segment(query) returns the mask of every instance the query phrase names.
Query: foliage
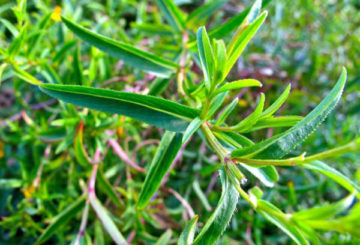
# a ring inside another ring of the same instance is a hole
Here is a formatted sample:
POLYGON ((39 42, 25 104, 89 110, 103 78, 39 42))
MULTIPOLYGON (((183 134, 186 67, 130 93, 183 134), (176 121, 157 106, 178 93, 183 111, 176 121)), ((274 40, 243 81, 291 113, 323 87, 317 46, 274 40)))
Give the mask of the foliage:
MULTIPOLYGON (((360 234, 356 228, 359 222, 359 171, 351 172, 360 148, 359 130, 354 125, 358 115, 353 107, 334 112, 344 93, 346 97, 358 98, 352 62, 344 62, 351 72, 347 86, 347 69, 338 70, 339 64, 329 63, 333 73, 340 73, 337 83, 331 81, 332 90, 321 82, 299 84, 310 76, 317 78, 324 63, 317 55, 318 50, 312 47, 306 56, 310 61, 277 65, 280 75, 267 75, 263 66, 249 64, 242 70, 242 65, 252 52, 265 52, 283 57, 292 49, 283 48, 278 38, 287 31, 281 21, 291 20, 291 8, 278 1, 255 1, 235 13, 229 13, 230 1, 218 0, 204 2, 162 0, 150 1, 106 1, 102 4, 88 1, 66 1, 63 6, 53 8, 45 1, 18 0, 17 4, 9 3, 0 8, 1 20, 0 76, 1 88, 10 90, 15 102, 0 114, 8 119, 1 122, 0 167, 0 237, 7 242, 25 244, 65 243, 80 244, 131 244, 237 244, 235 240, 252 244, 321 244, 325 242, 358 242, 360 234), (301 88, 321 87, 314 100, 301 88), (295 79, 294 94, 282 73, 295 79), (265 23, 274 17, 275 33, 265 23), (333 168, 331 158, 341 162, 340 170, 333 168), (346 124, 339 133, 335 130, 340 123, 346 124), (303 102, 315 101, 310 110, 303 102), (255 34, 259 35, 265 42, 260 44, 255 34), (273 85, 283 91, 271 90, 273 85), (295 116, 307 111, 305 116, 295 116), (310 74, 300 69, 311 70, 310 74), (340 141, 338 134, 344 135, 340 141)), ((306 1, 292 7, 312 11, 313 16, 319 6, 306 1)), ((348 60, 356 60, 358 56, 353 53, 348 60)), ((334 37, 333 31, 325 31, 328 36, 334 37)), ((352 37, 344 36, 352 42, 357 42, 352 37)))

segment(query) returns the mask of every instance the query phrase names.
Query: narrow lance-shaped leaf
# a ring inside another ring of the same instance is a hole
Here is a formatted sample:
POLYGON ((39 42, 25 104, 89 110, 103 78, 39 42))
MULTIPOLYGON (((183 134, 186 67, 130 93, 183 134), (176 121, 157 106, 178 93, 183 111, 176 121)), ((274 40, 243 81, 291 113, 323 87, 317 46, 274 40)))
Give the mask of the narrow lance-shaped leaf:
POLYGON ((296 244, 303 245, 307 245, 309 244, 301 230, 289 219, 286 216, 282 211, 270 203, 264 200, 259 199, 258 202, 258 206, 256 209, 256 211, 269 221, 275 225, 287 234, 296 244))
POLYGON ((262 87, 262 84, 258 81, 254 79, 244 79, 242 80, 234 81, 226 84, 217 89, 214 93, 214 95, 221 93, 226 91, 239 89, 247 87, 262 87))
POLYGON ((182 232, 178 240, 177 245, 191 245, 193 242, 196 230, 198 218, 198 215, 195 215, 187 224, 185 228, 182 232))
POLYGON ((236 150, 231 153, 232 158, 240 157, 245 158, 270 159, 277 159, 282 157, 288 153, 315 131, 318 126, 323 122, 339 101, 346 82, 346 70, 344 68, 340 77, 336 85, 320 104, 300 122, 293 127, 283 133, 280 134, 263 141, 253 146, 236 150))
POLYGON ((173 0, 155 0, 160 9, 163 13, 168 23, 174 28, 178 31, 182 31, 184 29, 185 25, 185 15, 175 4, 173 0))
POLYGON ((41 90, 49 95, 69 103, 110 113, 116 113, 122 115, 128 116, 160 128, 164 128, 171 131, 176 131, 180 132, 186 129, 190 121, 199 115, 199 111, 177 103, 156 97, 124 92, 120 92, 112 90, 70 85, 41 84, 40 86, 41 90))
POLYGON ((269 166, 260 168, 256 167, 248 166, 250 165, 240 163, 240 165, 248 171, 258 179, 266 186, 269 187, 273 187, 276 181, 278 181, 279 177, 277 172, 274 166, 269 166))
POLYGON ((86 168, 90 166, 90 160, 84 148, 83 143, 83 122, 81 121, 77 127, 74 139, 74 149, 75 157, 77 161, 82 167, 86 168))
POLYGON ((141 209, 146 207, 152 197, 160 186, 163 178, 168 171, 180 148, 182 143, 182 134, 167 131, 163 136, 154 158, 152 162, 141 191, 137 205, 137 207, 141 209))
POLYGON ((197 40, 199 55, 203 73, 204 73, 204 79, 207 90, 210 90, 213 81, 214 59, 214 53, 212 49, 208 35, 207 35, 205 27, 200 27, 197 32, 197 40))
POLYGON ((262 93, 258 104, 254 111, 247 117, 236 125, 232 126, 231 128, 236 131, 241 132, 247 131, 248 130, 257 122, 260 117, 263 110, 265 99, 265 95, 262 93))
POLYGON ((225 44, 223 40, 217 40, 213 39, 214 52, 215 60, 214 80, 214 81, 217 85, 218 84, 222 82, 223 75, 226 65, 227 54, 226 53, 226 48, 225 44))
POLYGON ((169 244, 171 238, 173 233, 171 229, 168 229, 165 233, 161 235, 157 242, 156 241, 155 245, 165 245, 169 244))
POLYGON ((337 170, 320 161, 315 161, 308 163, 301 165, 301 166, 311 170, 319 172, 324 175, 330 178, 346 189, 350 192, 354 192, 357 196, 359 199, 360 197, 360 188, 357 184, 337 170))
POLYGON ((267 12, 265 12, 259 16, 254 22, 245 26, 236 33, 234 37, 230 42, 227 48, 228 54, 226 70, 225 69, 224 76, 226 76, 227 75, 249 42, 254 35, 261 26, 265 20, 267 15, 267 12))
POLYGON ((73 32, 80 38, 91 45, 114 57, 125 61, 125 63, 133 66, 139 69, 161 76, 166 77, 177 69, 178 65, 170 61, 168 61, 152 54, 136 48, 127 44, 120 42, 114 40, 101 35, 97 34, 74 23, 68 19, 62 16, 62 20, 69 29, 73 32))
POLYGON ((204 121, 197 117, 191 122, 185 131, 183 137, 182 142, 183 144, 196 132, 204 121))
POLYGON ((281 94, 275 102, 265 110, 264 111, 261 116, 263 118, 269 117, 277 111, 282 105, 285 102, 289 95, 291 87, 291 84, 289 84, 282 94, 281 94))
POLYGON ((83 208, 85 202, 85 196, 81 196, 80 198, 69 206, 63 211, 53 218, 51 223, 45 230, 41 235, 36 242, 36 244, 40 244, 45 242, 47 240, 54 234, 59 231, 57 230, 62 227, 74 216, 83 208))
POLYGON ((290 127, 294 126, 304 118, 300 116, 280 116, 278 117, 268 117, 261 119, 260 119, 248 130, 245 132, 250 132, 265 128, 284 127, 290 127))
POLYGON ((326 204, 321 206, 308 209, 299 211, 297 212, 292 215, 295 219, 299 221, 304 220, 323 220, 331 218, 340 213, 348 209, 353 203, 355 198, 355 194, 351 194, 349 195, 343 199, 334 203, 326 204))
POLYGON ((219 171, 220 178, 222 185, 222 193, 220 199, 216 208, 200 232, 197 236, 193 244, 201 244, 208 245, 215 244, 218 239, 222 234, 226 228, 235 210, 238 201, 239 195, 237 191, 229 179, 223 167, 219 171))
POLYGON ((235 108, 238 103, 239 99, 237 98, 235 98, 225 109, 220 115, 216 121, 215 126, 220 126, 227 118, 230 114, 235 108))
POLYGON ((96 213, 98 217, 101 221, 105 229, 116 244, 122 245, 126 245, 127 243, 125 239, 118 229, 115 224, 109 216, 106 209, 103 206, 95 196, 90 195, 89 200, 91 205, 96 213))

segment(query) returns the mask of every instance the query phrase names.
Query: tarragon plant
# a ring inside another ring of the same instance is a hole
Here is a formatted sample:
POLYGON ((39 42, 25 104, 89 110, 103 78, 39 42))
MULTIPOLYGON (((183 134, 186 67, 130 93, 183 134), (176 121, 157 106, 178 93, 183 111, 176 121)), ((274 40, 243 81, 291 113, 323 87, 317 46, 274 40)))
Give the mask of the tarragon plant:
MULTIPOLYGON (((359 185, 321 160, 360 149, 360 138, 345 145, 309 156, 304 153, 293 156, 293 150, 315 131, 339 102, 346 83, 346 71, 344 67, 338 80, 324 99, 305 117, 289 115, 275 115, 279 108, 284 104, 290 93, 290 84, 285 87, 283 93, 267 107, 264 93, 259 94, 255 108, 250 114, 235 124, 230 124, 231 114, 238 105, 238 99, 235 92, 244 88, 262 88, 262 83, 256 79, 228 80, 228 75, 247 45, 265 21, 268 12, 260 10, 267 2, 256 1, 251 7, 208 32, 203 25, 209 16, 224 4, 223 0, 211 1, 188 14, 177 7, 172 0, 155 0, 166 22, 161 24, 141 23, 131 27, 140 30, 173 35, 178 49, 176 56, 163 58, 138 48, 125 41, 114 40, 83 27, 72 20, 71 16, 58 18, 77 38, 134 68, 136 72, 142 71, 157 77, 146 94, 119 91, 89 86, 83 77, 78 52, 73 63, 79 73, 68 82, 78 85, 69 85, 60 81, 44 82, 32 75, 19 57, 27 26, 23 25, 18 35, 8 49, 1 49, 2 59, 13 68, 14 73, 23 80, 37 87, 44 93, 61 101, 98 111, 129 117, 164 130, 151 164, 145 169, 137 165, 124 153, 111 132, 103 134, 113 149, 134 171, 147 173, 139 194, 134 196, 135 208, 127 211, 127 215, 133 215, 135 220, 132 224, 140 230, 145 229, 141 221, 149 221, 149 207, 156 202, 156 194, 166 179, 173 163, 194 134, 198 134, 210 150, 216 153, 218 163, 215 167, 219 173, 222 190, 218 203, 202 227, 197 227, 198 216, 188 207, 190 219, 177 240, 177 244, 215 244, 226 229, 234 213, 240 199, 245 200, 252 209, 284 232, 297 244, 322 244, 316 230, 330 230, 359 235, 360 206, 356 204, 346 216, 336 216, 350 207, 359 196, 359 185), (247 186, 247 180, 251 174, 259 180, 264 188, 273 188, 279 178, 277 168, 295 166, 320 173, 335 181, 350 193, 347 197, 335 203, 291 213, 285 213, 264 198, 260 185, 247 186), (256 143, 244 135, 265 128, 285 128, 282 132, 256 143), (178 102, 157 97, 172 81, 176 84, 178 102), (202 75, 197 75, 192 68, 194 63, 201 69, 202 75)), ((76 161, 89 173, 89 182, 87 186, 82 182, 84 194, 53 219, 37 240, 38 244, 45 242, 75 213, 83 209, 83 214, 79 232, 73 241, 75 245, 84 242, 89 207, 93 208, 104 228, 116 244, 128 244, 113 218, 95 194, 95 180, 100 183, 104 191, 117 206, 123 207, 124 203, 119 200, 114 190, 105 177, 102 169, 106 167, 105 149, 99 147, 93 152, 95 157, 89 157, 84 142, 84 123, 80 122, 77 127, 73 143, 76 161)), ((161 236, 156 244, 167 244, 172 236, 170 229, 161 236)), ((18 19, 22 22, 23 7, 24 1, 20 1, 18 8, 18 19)), ((66 117, 57 121, 57 125, 72 125, 66 117)), ((183 200, 183 206, 189 205, 183 200)), ((144 237, 145 241, 152 238, 144 237)))

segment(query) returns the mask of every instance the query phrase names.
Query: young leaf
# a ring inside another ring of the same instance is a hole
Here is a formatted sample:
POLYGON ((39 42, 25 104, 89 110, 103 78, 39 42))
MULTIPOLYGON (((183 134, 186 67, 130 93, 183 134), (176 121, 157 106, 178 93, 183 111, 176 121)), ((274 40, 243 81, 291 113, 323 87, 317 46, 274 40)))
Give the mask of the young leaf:
POLYGON ((256 210, 259 214, 260 214, 266 219, 275 225, 287 234, 296 244, 303 245, 307 245, 309 244, 301 230, 288 219, 283 212, 273 205, 265 200, 259 199, 258 202, 258 206, 256 210))
POLYGON ((112 90, 70 85, 41 84, 41 90, 51 96, 72 104, 111 113, 116 113, 122 115, 128 116, 160 128, 164 128, 168 130, 180 132, 186 129, 190 121, 197 117, 199 115, 199 111, 177 103, 156 97, 124 92, 120 92, 112 90))
POLYGON ((228 92, 226 91, 220 94, 216 95, 211 103, 210 108, 206 116, 207 119, 212 117, 213 115, 220 107, 228 94, 228 92))
POLYGON ((291 127, 295 125, 303 119, 303 117, 299 116, 281 116, 277 117, 270 117, 262 118, 257 121, 255 125, 252 126, 252 128, 245 132, 250 132, 258 130, 265 128, 284 127, 291 127))
POLYGON ((224 132, 218 131, 220 132, 214 132, 215 135, 222 140, 228 143, 237 148, 247 147, 255 144, 249 139, 242 135, 235 132, 224 132))
POLYGON ((210 90, 213 81, 214 61, 214 53, 212 49, 208 35, 207 35, 205 27, 200 27, 197 32, 197 42, 200 60, 202 68, 202 70, 204 74, 204 79, 207 90, 210 90))
POLYGON ((220 115, 216 121, 215 124, 215 126, 220 126, 227 118, 230 114, 235 108, 238 103, 238 98, 235 98, 225 109, 220 115))
POLYGON ((262 84, 258 81, 254 79, 244 79, 242 80, 234 81, 226 84, 216 90, 213 94, 214 95, 216 95, 223 92, 231 90, 235 90, 247 87, 262 87, 262 84))
POLYGON ((18 179, 0 179, 0 190, 3 189, 9 189, 21 187, 21 186, 23 182, 22 180, 18 179))
POLYGON ((183 137, 182 142, 183 144, 197 131, 203 122, 199 117, 197 117, 191 122, 185 131, 183 137))
POLYGON ((251 7, 249 13, 246 18, 246 22, 247 24, 251 24, 259 15, 261 10, 262 5, 262 1, 260 0, 256 0, 254 4, 251 7))
POLYGON ((62 16, 62 20, 69 29, 73 32, 80 38, 91 45, 114 57, 125 61, 125 63, 133 66, 136 68, 155 74, 159 76, 166 77, 177 69, 178 65, 170 61, 168 61, 150 53, 144 51, 136 48, 124 43, 116 41, 101 35, 97 34, 74 23, 68 19, 62 16))
POLYGON ((105 229, 116 244, 124 245, 128 244, 127 243, 125 239, 118 229, 115 224, 109 216, 106 209, 103 206, 95 196, 90 196, 89 199, 91 205, 96 213, 98 217, 101 221, 105 229))
POLYGON ((346 70, 344 68, 340 77, 336 85, 320 104, 300 122, 285 132, 265 140, 253 146, 236 150, 231 153, 232 158, 240 157, 245 158, 272 159, 277 159, 282 157, 288 153, 315 131, 318 126, 323 122, 339 101, 346 82, 346 70))
POLYGON ((174 28, 178 31, 180 31, 184 30, 185 24, 184 18, 184 14, 175 4, 173 0, 155 0, 160 9, 163 13, 168 23, 174 28))
POLYGON ((54 234, 58 231, 58 229, 62 227, 75 215, 82 209, 85 202, 85 196, 81 196, 80 198, 69 206, 55 217, 53 218, 51 223, 40 236, 36 242, 36 244, 40 244, 45 242, 47 240, 54 234))
POLYGON ((148 203, 160 186, 162 180, 169 169, 178 152, 180 149, 182 142, 182 134, 167 131, 163 136, 159 146, 152 162, 141 191, 137 205, 139 209, 145 208, 148 203))
POLYGON ((340 213, 346 210, 353 204, 355 197, 355 195, 351 194, 350 195, 343 199, 337 202, 329 204, 326 204, 321 206, 299 211, 293 214, 293 218, 299 221, 304 220, 323 220, 331 218, 340 213))
POLYGON ((357 184, 347 177, 335 169, 320 161, 314 161, 309 163, 308 163, 301 165, 301 166, 311 170, 319 172, 324 175, 330 178, 342 186, 350 192, 355 192, 358 198, 359 196, 360 198, 359 192, 360 194, 360 188, 357 184))
POLYGON ((178 240, 177 245, 191 245, 193 242, 196 230, 198 218, 198 215, 195 215, 187 224, 185 228, 182 232, 178 240))
POLYGON ((291 84, 289 84, 282 94, 281 94, 275 102, 265 110, 264 111, 261 116, 263 118, 269 117, 277 111, 282 105, 285 102, 289 95, 291 87, 291 84))
POLYGON ((249 24, 248 24, 238 31, 230 42, 227 48, 228 52, 226 70, 225 68, 224 76, 226 76, 229 72, 243 51, 248 43, 263 23, 267 15, 267 12, 265 12, 259 16, 253 23, 249 24))
POLYGON ((114 204, 116 204, 119 208, 123 208, 124 206, 120 201, 112 186, 106 178, 102 170, 102 169, 100 170, 97 176, 97 182, 101 188, 98 188, 98 190, 100 190, 108 196, 114 204))
POLYGON ((260 100, 254 111, 247 117, 243 120, 237 124, 231 127, 234 131, 243 132, 245 132, 251 128, 257 122, 260 117, 263 110, 264 105, 265 101, 265 96, 262 92, 261 94, 260 100))
POLYGON ((219 171, 220 178, 222 186, 222 193, 219 201, 216 208, 200 232, 197 236, 193 244, 204 244, 208 245, 215 244, 218 239, 222 234, 226 228, 235 210, 238 201, 239 195, 236 189, 230 181, 223 167, 219 171))
POLYGON ((222 82, 223 74, 224 71, 226 66, 226 61, 227 57, 226 52, 226 48, 225 44, 223 40, 216 40, 214 39, 213 41, 214 49, 215 63, 214 80, 216 84, 218 84, 222 82))

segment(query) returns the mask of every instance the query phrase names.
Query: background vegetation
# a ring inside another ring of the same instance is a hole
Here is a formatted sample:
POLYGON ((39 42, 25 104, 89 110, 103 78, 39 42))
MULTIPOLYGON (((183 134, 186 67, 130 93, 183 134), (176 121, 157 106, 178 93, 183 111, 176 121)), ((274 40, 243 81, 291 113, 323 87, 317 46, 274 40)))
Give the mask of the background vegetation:
MULTIPOLYGON (((145 178, 164 131, 131 118, 82 108, 54 99, 16 76, 16 70, 7 60, 6 56, 12 57, 20 67, 42 81, 57 84, 73 84, 153 95, 186 104, 188 99, 179 92, 176 77, 162 78, 135 68, 126 62, 110 56, 81 40, 60 21, 59 13, 76 23, 103 35, 137 47, 178 63, 182 62, 184 37, 170 23, 159 3, 168 1, 127 0, 81 1, 18 1, 0 1, 0 42, 1 52, 0 76, 0 244, 31 244, 37 243, 60 244, 77 243, 78 234, 86 208, 84 196, 93 168, 87 161, 101 152, 101 163, 98 170, 96 186, 96 197, 108 211, 107 215, 131 244, 174 244, 193 214, 197 214, 199 230, 205 224, 218 204, 222 189, 218 174, 219 162, 215 153, 207 147, 202 134, 194 134, 188 144, 182 147, 148 208, 140 212, 136 207, 145 178), (83 145, 90 159, 82 159, 83 145)), ((359 137, 360 79, 360 2, 355 0, 334 1, 288 1, 273 0, 262 2, 268 12, 267 19, 238 60, 228 76, 229 81, 251 78, 261 81, 262 88, 246 88, 225 98, 224 105, 231 103, 234 96, 240 98, 227 123, 234 125, 255 109, 260 92, 266 93, 266 107, 276 100, 290 82, 292 88, 290 97, 277 114, 306 116, 331 90, 339 76, 342 66, 347 67, 348 79, 342 98, 336 108, 314 134, 292 152, 293 157, 305 152, 310 155, 343 145, 359 137)), ((243 188, 247 191, 258 184, 264 192, 262 198, 288 214, 330 203, 337 204, 328 208, 323 221, 316 231, 321 244, 358 244, 360 240, 359 223, 360 209, 355 198, 349 198, 349 191, 328 177, 301 167, 279 167, 280 178, 271 189, 250 175, 243 188)), ((290 237, 258 213, 240 197, 233 217, 217 244, 293 244, 290 237)), ((189 37, 190 42, 200 26, 205 26, 209 32, 250 7, 253 1, 213 1, 180 0, 174 1, 181 10, 193 17, 188 19, 189 37), (208 6, 202 15, 191 14, 202 6, 208 6)), ((102 224, 98 211, 90 209, 85 234, 81 241, 86 244, 112 244, 113 238, 102 224)), ((326 160, 330 165, 349 178, 355 186, 360 182, 359 154, 359 150, 326 160)), ((189 64, 185 90, 202 79, 201 67, 191 60, 198 58, 189 53, 185 61, 189 64)), ((279 127, 245 133, 256 143, 283 131, 279 127)), ((235 29, 217 37, 228 43, 235 29)))

